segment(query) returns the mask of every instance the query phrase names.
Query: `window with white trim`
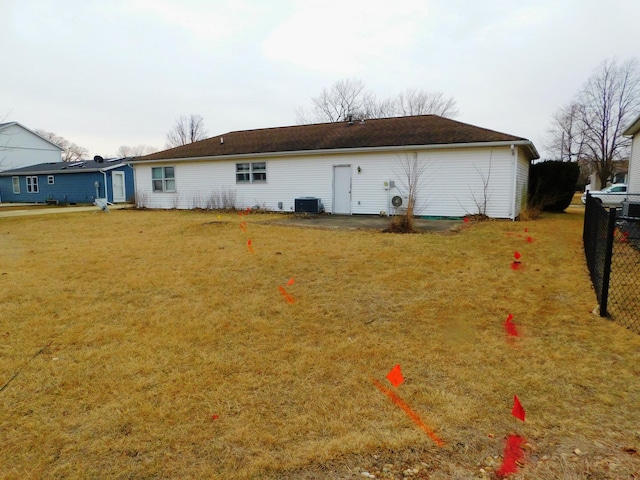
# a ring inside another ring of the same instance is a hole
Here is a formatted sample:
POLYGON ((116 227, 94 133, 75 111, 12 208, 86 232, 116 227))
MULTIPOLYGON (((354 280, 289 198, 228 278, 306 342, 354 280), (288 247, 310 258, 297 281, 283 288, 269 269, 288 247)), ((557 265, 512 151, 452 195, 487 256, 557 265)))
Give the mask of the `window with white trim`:
POLYGON ((26 176, 27 193, 37 193, 39 192, 38 185, 38 177, 36 176, 26 176))
POLYGON ((236 163, 236 183, 253 183, 266 182, 267 177, 266 166, 266 162, 246 162, 244 163, 236 163))
POLYGON ((152 186, 153 192, 176 192, 175 183, 175 167, 152 167, 152 186))
POLYGON ((47 182, 49 185, 53 185, 55 182, 54 175, 49 175, 47 178, 47 182))
POLYGON ((16 194, 20 194, 20 185, 19 178, 18 176, 14 176, 13 178, 12 176, 13 193, 16 194))

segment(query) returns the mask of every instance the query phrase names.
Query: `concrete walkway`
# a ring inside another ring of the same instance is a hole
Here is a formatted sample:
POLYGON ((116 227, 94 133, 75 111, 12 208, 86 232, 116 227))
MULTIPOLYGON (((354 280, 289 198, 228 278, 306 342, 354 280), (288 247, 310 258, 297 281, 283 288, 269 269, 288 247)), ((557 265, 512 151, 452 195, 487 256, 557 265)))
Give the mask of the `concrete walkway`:
MULTIPOLYGON (((90 206, 69 206, 63 207, 27 204, 17 204, 0 204, 0 218, 39 215, 53 214, 70 213, 88 211, 100 211, 100 208, 94 205, 90 206), (18 209, 14 207, 28 207, 30 208, 18 209), (3 207, 13 207, 10 210, 3 207)), ((119 204, 115 205, 110 205, 108 210, 115 210, 130 207, 128 204, 119 204)))
MULTIPOLYGON (((381 217, 377 215, 330 215, 322 214, 320 215, 311 215, 307 217, 298 215, 285 217, 281 220, 269 221, 265 223, 303 227, 310 227, 332 229, 363 230, 382 230, 389 226, 390 217, 381 217)), ((462 224, 462 220, 438 220, 414 218, 414 228, 418 231, 422 232, 437 231, 446 231, 462 224)))

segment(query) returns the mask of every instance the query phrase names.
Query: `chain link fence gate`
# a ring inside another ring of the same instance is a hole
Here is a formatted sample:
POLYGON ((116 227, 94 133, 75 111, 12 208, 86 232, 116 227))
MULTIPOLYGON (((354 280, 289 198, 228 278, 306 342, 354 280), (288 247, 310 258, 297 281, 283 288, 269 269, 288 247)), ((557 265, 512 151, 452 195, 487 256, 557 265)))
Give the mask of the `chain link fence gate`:
POLYGON ((599 199, 587 195, 583 236, 586 260, 599 303, 600 316, 608 317, 635 332, 640 334, 640 194, 627 194, 620 208, 606 208, 599 199))

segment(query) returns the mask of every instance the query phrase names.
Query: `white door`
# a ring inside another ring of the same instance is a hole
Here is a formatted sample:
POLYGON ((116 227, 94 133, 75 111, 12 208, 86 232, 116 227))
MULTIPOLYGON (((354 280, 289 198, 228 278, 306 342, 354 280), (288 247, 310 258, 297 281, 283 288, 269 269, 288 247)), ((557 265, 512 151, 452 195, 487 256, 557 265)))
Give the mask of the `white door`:
POLYGON ((341 165, 339 166, 334 166, 334 178, 333 201, 333 214, 351 214, 351 165, 341 165))
POLYGON ((112 172, 113 201, 114 203, 126 201, 125 178, 125 172, 112 172))

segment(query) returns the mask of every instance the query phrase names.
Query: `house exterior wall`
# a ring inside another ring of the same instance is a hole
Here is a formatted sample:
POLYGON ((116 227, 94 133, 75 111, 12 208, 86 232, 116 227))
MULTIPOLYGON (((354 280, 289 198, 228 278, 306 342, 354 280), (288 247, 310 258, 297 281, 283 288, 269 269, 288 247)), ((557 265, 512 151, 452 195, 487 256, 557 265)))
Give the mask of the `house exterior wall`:
POLYGON ((522 149, 518 148, 516 168, 516 185, 514 218, 518 217, 527 204, 529 175, 530 163, 522 149))
MULTIPOLYGON (((483 212, 494 218, 514 218, 513 196, 517 189, 513 187, 515 162, 509 147, 451 148, 359 153, 259 157, 233 159, 134 164, 137 203, 150 208, 206 208, 213 192, 230 191, 236 193, 236 208, 259 207, 278 212, 278 202, 282 202, 282 211, 293 212, 295 197, 319 197, 328 213, 333 212, 333 167, 340 165, 350 165, 352 175, 351 212, 355 214, 378 214, 382 212, 397 213, 389 202, 394 195, 402 195, 402 185, 407 181, 401 164, 416 153, 419 164, 424 167, 415 210, 417 215, 455 217, 483 212), (236 163, 266 161, 267 182, 247 184, 236 183, 236 163), (152 191, 152 167, 171 166, 175 168, 176 193, 152 191), (397 188, 386 189, 384 183, 393 180, 397 188)), ((523 170, 519 175, 523 180, 528 173, 528 166, 526 175, 523 170)))
MULTIPOLYGON (((103 199, 105 192, 105 176, 100 172, 82 172, 84 173, 24 174, 9 176, 0 176, 0 197, 3 203, 43 203, 49 200, 56 200, 60 203, 93 203, 96 195, 95 182, 98 182, 99 195, 103 199), (27 177, 34 177, 38 177, 38 193, 27 193, 27 177), (20 193, 16 194, 13 191, 13 177, 19 177, 20 193), (50 185, 48 181, 48 176, 53 176, 54 184, 50 185)), ((133 173, 130 167, 125 166, 107 172, 107 186, 108 200, 113 202, 111 171, 125 171, 125 184, 128 198, 132 197, 134 192, 133 181, 133 173)))
POLYGON ((51 144, 38 136, 16 124, 7 126, 0 131, 0 171, 14 169, 42 163, 53 163, 61 161, 61 150, 51 144))
POLYGON ((632 147, 629 165, 628 182, 628 191, 631 193, 640 193, 640 132, 634 135, 632 142, 632 147))

